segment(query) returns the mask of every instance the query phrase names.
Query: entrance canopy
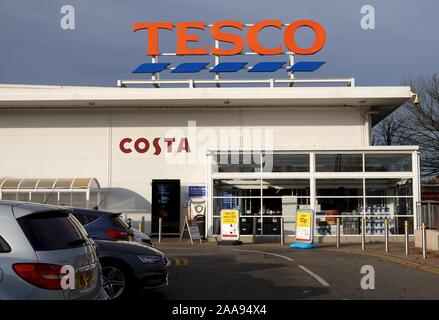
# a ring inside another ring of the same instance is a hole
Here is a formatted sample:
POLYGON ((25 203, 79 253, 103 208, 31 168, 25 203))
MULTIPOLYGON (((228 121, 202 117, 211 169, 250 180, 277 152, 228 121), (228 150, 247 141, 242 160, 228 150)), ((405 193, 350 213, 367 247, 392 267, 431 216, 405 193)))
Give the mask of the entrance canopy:
POLYGON ((0 178, 0 200, 6 200, 25 201, 49 204, 54 205, 82 207, 93 207, 99 204, 99 194, 100 186, 97 178, 0 178))

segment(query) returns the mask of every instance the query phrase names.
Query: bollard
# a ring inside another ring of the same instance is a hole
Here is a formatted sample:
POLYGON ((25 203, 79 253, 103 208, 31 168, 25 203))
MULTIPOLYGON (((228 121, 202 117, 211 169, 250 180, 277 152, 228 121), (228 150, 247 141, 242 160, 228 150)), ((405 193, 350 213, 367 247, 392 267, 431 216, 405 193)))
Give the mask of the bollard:
POLYGON ((340 246, 340 218, 337 218, 336 223, 336 247, 339 248, 340 246))
POLYGON ((256 234, 257 222, 257 218, 255 217, 253 217, 253 244, 257 243, 256 242, 256 234))
POLYGON ((362 249, 364 252, 365 248, 366 233, 365 230, 366 232, 365 223, 365 218, 361 218, 361 230, 362 236, 361 234, 362 242, 362 249))
POLYGON ((283 246, 285 244, 284 233, 284 218, 280 218, 280 226, 281 230, 280 228, 281 234, 281 245, 283 246))
POLYGON ((427 251, 426 234, 426 226, 424 222, 422 225, 422 251, 423 259, 426 259, 427 255, 427 251))
POLYGON ((159 218, 159 231, 158 240, 159 244, 161 242, 162 234, 162 218, 159 218))
POLYGON ((140 231, 143 233, 145 233, 145 218, 143 215, 141 219, 140 231))
POLYGON ((408 255, 409 255, 409 237, 408 226, 408 222, 406 219, 404 223, 405 235, 405 254, 408 255))
POLYGON ((388 253, 389 251, 389 224, 387 218, 386 218, 384 222, 385 228, 385 252, 388 253))

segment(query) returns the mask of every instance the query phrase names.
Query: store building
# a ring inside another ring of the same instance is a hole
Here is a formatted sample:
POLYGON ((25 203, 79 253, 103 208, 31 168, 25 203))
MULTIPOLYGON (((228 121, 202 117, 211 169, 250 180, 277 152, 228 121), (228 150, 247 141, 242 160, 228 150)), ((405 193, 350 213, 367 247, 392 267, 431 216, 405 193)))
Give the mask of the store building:
POLYGON ((268 238, 279 235, 279 218, 284 217, 286 234, 293 235, 295 209, 310 208, 316 211, 316 236, 333 236, 335 217, 341 217, 343 235, 359 235, 359 217, 367 217, 366 231, 371 235, 383 235, 383 217, 391 219, 391 234, 403 234, 405 220, 409 220, 412 230, 416 220, 416 203, 420 199, 419 159, 417 146, 371 146, 371 128, 414 95, 408 87, 356 87, 351 79, 346 86, 301 86, 283 87, 271 79, 269 87, 194 87, 191 81, 189 87, 172 88, 82 87, 11 85, 0 85, 0 198, 6 199, 28 200, 63 205, 86 206, 124 212, 136 221, 145 216, 146 232, 157 232, 158 216, 164 218, 164 233, 178 235, 186 214, 206 214, 206 235, 211 238, 219 233, 220 209, 239 208, 241 238, 251 237, 255 217, 257 235, 268 238), (81 189, 93 187, 90 192, 80 192, 68 197, 50 196, 57 187, 56 179, 71 182, 63 189, 81 189))

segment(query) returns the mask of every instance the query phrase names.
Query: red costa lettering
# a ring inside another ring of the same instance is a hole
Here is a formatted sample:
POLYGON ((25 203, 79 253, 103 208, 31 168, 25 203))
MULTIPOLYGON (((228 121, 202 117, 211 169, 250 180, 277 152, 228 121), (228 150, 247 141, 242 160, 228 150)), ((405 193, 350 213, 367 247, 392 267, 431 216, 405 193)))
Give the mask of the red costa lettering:
POLYGON ((119 146, 120 150, 124 153, 128 153, 127 154, 132 152, 132 149, 128 148, 127 148, 124 146, 128 143, 131 143, 132 141, 132 139, 130 138, 123 138, 120 142, 119 146))
MULTIPOLYGON (((144 154, 151 150, 152 151, 150 142, 151 141, 144 137, 141 137, 134 139, 126 137, 121 139, 119 143, 119 148, 123 153, 127 154, 132 153, 134 148, 135 153, 144 154)), ((156 156, 161 155, 162 149, 161 142, 167 144, 165 149, 168 154, 174 152, 173 148, 173 144, 177 139, 168 137, 164 138, 158 137, 152 138, 152 145, 154 150, 152 154, 156 156)), ((187 152, 187 153, 191 152, 188 139, 186 138, 180 138, 176 152, 176 153, 187 152)))

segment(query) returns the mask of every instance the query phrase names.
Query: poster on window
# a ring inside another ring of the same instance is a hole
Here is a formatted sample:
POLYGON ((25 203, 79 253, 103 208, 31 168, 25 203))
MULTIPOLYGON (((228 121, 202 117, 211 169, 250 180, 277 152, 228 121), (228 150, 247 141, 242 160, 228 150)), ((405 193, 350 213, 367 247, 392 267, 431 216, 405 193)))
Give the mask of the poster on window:
POLYGON ((239 240, 239 211, 235 209, 224 209, 222 210, 221 211, 221 236, 222 240, 233 240, 231 241, 239 240))
POLYGON ((297 211, 296 220, 296 240, 297 242, 301 242, 312 243, 313 241, 313 211, 311 210, 299 210, 297 211))

